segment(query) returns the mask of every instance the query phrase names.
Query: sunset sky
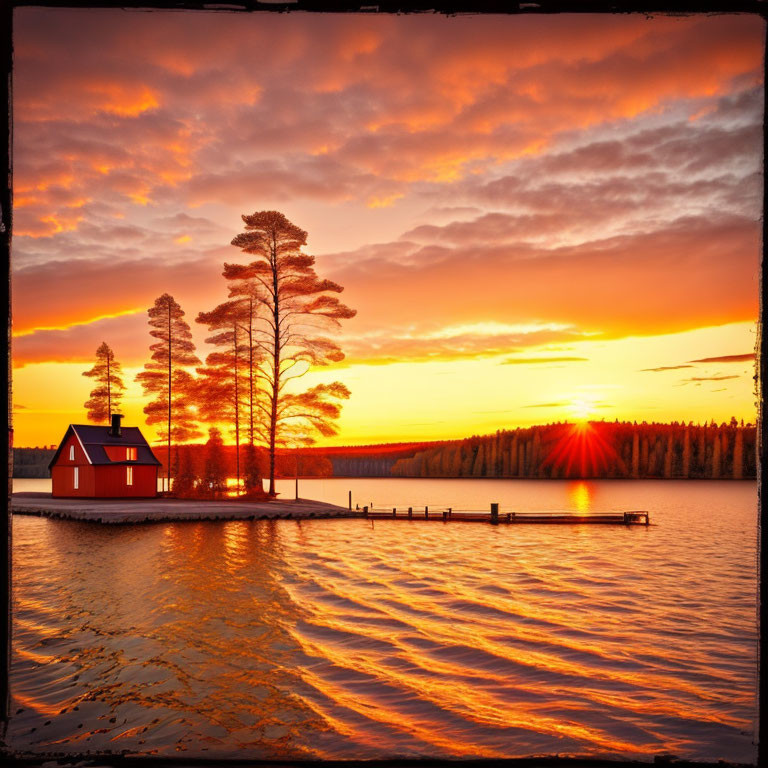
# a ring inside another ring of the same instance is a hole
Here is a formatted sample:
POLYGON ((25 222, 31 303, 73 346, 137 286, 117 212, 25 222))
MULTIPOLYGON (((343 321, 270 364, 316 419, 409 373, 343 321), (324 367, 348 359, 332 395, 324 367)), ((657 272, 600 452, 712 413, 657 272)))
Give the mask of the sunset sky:
POLYGON ((168 291, 184 308, 203 357, 207 332, 193 318, 227 298, 222 263, 245 261, 229 241, 242 230, 241 214, 275 208, 309 233, 307 251, 317 257, 317 272, 344 285, 343 301, 359 311, 339 335, 346 361, 304 376, 302 384, 340 380, 352 390, 334 444, 454 438, 506 428, 574 418, 699 421, 756 418, 753 372, 761 244, 764 21, 754 15, 688 16, 599 15, 481 16, 148 12, 22 8, 14 14, 14 424, 16 445, 57 444, 69 423, 83 423, 91 380, 82 376, 102 340, 112 347, 127 373, 126 423, 143 425, 144 399, 133 378, 150 356, 146 308, 168 291))

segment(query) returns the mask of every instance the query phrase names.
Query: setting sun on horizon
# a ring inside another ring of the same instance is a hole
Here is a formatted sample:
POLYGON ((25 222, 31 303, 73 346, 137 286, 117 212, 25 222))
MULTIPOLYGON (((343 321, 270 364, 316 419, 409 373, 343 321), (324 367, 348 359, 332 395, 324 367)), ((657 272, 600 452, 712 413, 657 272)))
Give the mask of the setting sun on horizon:
POLYGON ((319 436, 320 446, 455 439, 535 424, 600 421, 695 422, 756 421, 754 369, 762 208, 763 20, 756 16, 574 15, 499 17, 139 13, 127 11, 21 8, 15 12, 13 312, 14 444, 21 446, 57 444, 69 423, 83 423, 91 382, 82 376, 105 341, 123 367, 126 390, 120 410, 154 442, 158 426, 145 426, 146 397, 135 379, 151 355, 147 311, 160 294, 170 293, 185 312, 200 361, 213 351, 195 318, 228 298, 223 266, 248 260, 229 242, 243 230, 242 214, 275 209, 309 234, 305 252, 315 256, 318 275, 343 287, 341 300, 358 313, 332 334, 345 356, 288 384, 289 393, 337 381, 349 388, 334 435, 319 436))

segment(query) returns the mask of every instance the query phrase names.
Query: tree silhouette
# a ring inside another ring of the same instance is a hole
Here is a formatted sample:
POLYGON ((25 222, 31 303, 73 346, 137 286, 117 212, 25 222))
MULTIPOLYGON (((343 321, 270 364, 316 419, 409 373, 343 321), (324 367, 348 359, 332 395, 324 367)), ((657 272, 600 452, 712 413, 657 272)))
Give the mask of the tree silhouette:
POLYGON ((209 438, 206 444, 206 455, 203 478, 203 489, 206 495, 217 497, 223 495, 226 491, 226 469, 225 465, 223 443, 220 430, 214 427, 209 429, 209 438))
POLYGON ((87 410, 87 419, 94 422, 110 421, 112 413, 119 410, 120 401, 125 389, 122 377, 121 365, 116 361, 113 350, 103 341, 96 351, 96 362, 93 368, 83 372, 83 376, 94 378, 97 383, 96 387, 90 392, 90 396, 84 405, 87 410))
POLYGON ((171 295, 166 293, 159 297, 148 311, 151 336, 159 341, 149 346, 152 353, 151 360, 135 379, 141 383, 145 395, 154 395, 155 399, 144 408, 147 424, 164 424, 158 433, 167 440, 167 469, 168 489, 170 489, 172 460, 171 455, 172 441, 183 442, 199 435, 193 414, 189 408, 194 381, 187 368, 199 364, 189 327, 183 319, 185 313, 171 295))
POLYGON ((258 368, 266 396, 263 402, 255 402, 263 417, 254 423, 253 430, 269 448, 269 495, 275 496, 275 447, 303 429, 328 434, 336 433, 332 421, 338 417, 340 406, 333 400, 348 397, 348 389, 337 383, 314 388, 300 395, 289 395, 286 391, 287 382, 302 375, 313 365, 324 365, 342 360, 344 356, 339 346, 322 334, 339 327, 339 320, 353 317, 356 313, 330 294, 342 292, 343 287, 329 280, 320 279, 313 268, 315 258, 300 251, 306 243, 307 234, 288 220, 283 214, 275 211, 263 211, 242 216, 246 231, 233 238, 232 244, 255 258, 247 265, 225 264, 223 276, 232 282, 230 296, 247 296, 257 304, 259 310, 252 329, 253 347, 262 353, 258 368))
POLYGON ((178 463, 178 469, 174 476, 173 490, 176 496, 182 498, 187 498, 195 495, 199 478, 195 470, 191 449, 187 446, 181 446, 177 451, 178 463))
POLYGON ((241 429, 241 415, 248 406, 254 404, 252 399, 256 389, 249 387, 247 366, 249 358, 253 360, 253 351, 249 347, 249 340, 242 324, 242 306, 237 301, 228 301, 219 305, 211 311, 198 313, 196 322, 206 325, 213 334, 205 342, 219 347, 220 351, 209 354, 206 359, 206 365, 197 369, 199 377, 196 400, 202 418, 207 421, 232 424, 235 438, 236 478, 238 493, 240 489, 241 470, 240 457, 241 429))

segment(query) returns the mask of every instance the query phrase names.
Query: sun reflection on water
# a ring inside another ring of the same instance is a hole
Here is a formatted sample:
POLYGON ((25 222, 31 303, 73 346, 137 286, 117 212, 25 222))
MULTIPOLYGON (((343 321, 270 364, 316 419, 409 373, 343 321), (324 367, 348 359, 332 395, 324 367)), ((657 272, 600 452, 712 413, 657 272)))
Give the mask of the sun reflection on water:
POLYGON ((581 481, 569 484, 568 490, 569 500, 573 508, 578 512, 582 514, 586 514, 592 511, 592 502, 594 494, 594 489, 591 483, 581 481))

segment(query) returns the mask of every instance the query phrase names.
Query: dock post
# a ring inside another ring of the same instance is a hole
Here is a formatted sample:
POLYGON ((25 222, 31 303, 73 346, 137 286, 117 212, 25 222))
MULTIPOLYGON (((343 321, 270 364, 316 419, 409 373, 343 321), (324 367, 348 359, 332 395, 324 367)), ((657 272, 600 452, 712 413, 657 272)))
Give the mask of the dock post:
POLYGON ((408 517, 411 518, 412 518, 412 507, 408 507, 408 517))
POLYGON ((448 510, 448 517, 450 518, 452 515, 452 508, 449 507, 448 510))
POLYGON ((448 517, 448 510, 444 510, 443 513, 443 520, 446 521, 447 521, 448 517))
POLYGON ((628 524, 629 522, 628 512, 627 514, 626 510, 623 514, 624 524, 628 524))
POLYGON ((356 504, 355 508, 357 512, 358 510, 359 512, 359 504, 356 504))
POLYGON ((369 508, 368 506, 364 506, 363 509, 365 516, 368 517, 369 513, 369 508))
POLYGON ((396 517, 396 508, 393 508, 392 512, 392 516, 395 517, 396 517))
POLYGON ((491 524, 498 524, 499 508, 499 503, 491 503, 490 507, 491 509, 491 521, 490 519, 491 524))
POLYGON ((348 493, 348 497, 349 509, 351 512, 352 508, 352 492, 351 489, 348 493))
POLYGON ((428 518, 429 516, 428 507, 428 506, 425 506, 425 518, 429 519, 428 518))

